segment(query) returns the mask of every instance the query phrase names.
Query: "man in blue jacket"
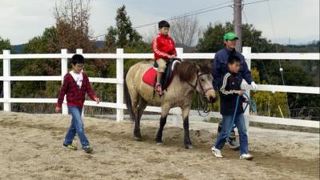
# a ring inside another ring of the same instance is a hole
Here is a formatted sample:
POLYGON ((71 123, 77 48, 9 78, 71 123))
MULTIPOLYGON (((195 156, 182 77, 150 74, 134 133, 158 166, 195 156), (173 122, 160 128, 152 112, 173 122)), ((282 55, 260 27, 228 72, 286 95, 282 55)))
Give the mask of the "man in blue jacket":
MULTIPOLYGON (((240 59, 240 73, 239 73, 244 80, 251 86, 251 89, 255 89, 258 87, 252 79, 251 73, 250 71, 243 55, 235 50, 236 42, 238 38, 235 33, 231 32, 228 32, 223 36, 225 49, 224 48, 220 50, 216 53, 213 61, 212 62, 212 74, 214 79, 213 84, 214 88, 218 91, 222 85, 222 79, 224 75, 228 72, 228 68, 227 66, 229 57, 234 56, 240 59)), ((239 149, 239 145, 236 140, 234 131, 233 129, 228 140, 227 141, 228 145, 233 149, 239 149)), ((218 133, 220 133, 221 129, 221 121, 219 124, 218 133)))

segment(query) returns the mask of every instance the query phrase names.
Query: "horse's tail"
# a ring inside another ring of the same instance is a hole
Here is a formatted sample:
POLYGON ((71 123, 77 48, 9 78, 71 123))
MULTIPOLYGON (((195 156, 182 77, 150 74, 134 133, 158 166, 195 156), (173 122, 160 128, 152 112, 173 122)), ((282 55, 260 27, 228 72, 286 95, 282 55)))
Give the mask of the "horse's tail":
POLYGON ((132 109, 132 103, 130 94, 128 88, 126 80, 126 76, 125 74, 124 83, 124 93, 125 101, 127 108, 128 112, 129 110, 130 117, 132 121, 135 121, 135 115, 132 109))

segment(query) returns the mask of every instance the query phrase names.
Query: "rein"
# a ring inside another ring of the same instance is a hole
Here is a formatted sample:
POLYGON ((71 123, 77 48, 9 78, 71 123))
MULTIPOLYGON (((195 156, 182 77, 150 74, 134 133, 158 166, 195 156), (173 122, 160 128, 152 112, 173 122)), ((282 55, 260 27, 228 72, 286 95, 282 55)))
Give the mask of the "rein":
POLYGON ((194 89, 196 89, 198 84, 199 83, 202 93, 202 95, 205 95, 206 92, 212 89, 214 88, 212 88, 204 89, 202 85, 199 81, 199 79, 201 76, 209 74, 210 73, 200 73, 202 74, 198 74, 197 77, 195 85, 191 84, 193 83, 188 82, 186 83, 194 89))
MULTIPOLYGON (((246 110, 248 107, 249 105, 250 107, 252 111, 252 112, 256 113, 257 111, 256 104, 254 99, 249 97, 249 96, 246 92, 245 94, 244 92, 243 97, 244 95, 247 100, 245 102, 246 104, 243 110, 243 111, 247 111, 246 110)), ((235 120, 238 107, 240 97, 238 94, 236 101, 236 105, 232 120, 233 125, 232 128, 234 128, 237 126, 234 123, 235 120)))
POLYGON ((198 93, 197 94, 197 99, 196 103, 197 102, 196 106, 199 116, 203 117, 207 117, 209 115, 210 111, 214 110, 212 109, 213 107, 213 103, 209 103, 205 97, 198 93))
POLYGON ((201 83, 199 80, 202 75, 205 75, 209 73, 200 73, 202 74, 197 74, 197 77, 195 85, 191 84, 193 83, 188 82, 186 83, 190 86, 191 86, 195 91, 197 87, 198 83, 199 83, 202 94, 201 94, 197 91, 196 91, 197 97, 197 110, 199 115, 203 117, 209 116, 208 115, 211 110, 210 106, 209 106, 210 104, 212 108, 213 107, 213 103, 208 103, 207 99, 205 97, 206 92, 212 89, 214 88, 212 88, 204 89, 201 83))

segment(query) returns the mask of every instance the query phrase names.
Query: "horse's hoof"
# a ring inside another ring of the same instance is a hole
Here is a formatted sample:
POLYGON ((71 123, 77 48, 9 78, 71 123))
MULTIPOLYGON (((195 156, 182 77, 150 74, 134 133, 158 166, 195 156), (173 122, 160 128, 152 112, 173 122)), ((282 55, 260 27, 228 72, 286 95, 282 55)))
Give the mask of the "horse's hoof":
POLYGON ((185 148, 188 149, 192 149, 194 147, 190 144, 186 145, 185 144, 185 148))
POLYGON ((156 145, 160 146, 163 145, 163 142, 156 142, 156 145))

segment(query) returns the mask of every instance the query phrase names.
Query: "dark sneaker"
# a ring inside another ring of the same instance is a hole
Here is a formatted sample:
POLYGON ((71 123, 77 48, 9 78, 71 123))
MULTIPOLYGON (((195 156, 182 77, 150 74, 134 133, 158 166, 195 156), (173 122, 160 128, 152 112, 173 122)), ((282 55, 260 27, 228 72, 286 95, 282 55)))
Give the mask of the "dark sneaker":
POLYGON ((83 148, 84 152, 88 153, 92 153, 93 152, 93 148, 89 146, 84 146, 83 148))
POLYGON ((71 150, 77 150, 77 146, 72 144, 63 144, 64 147, 71 150))
POLYGON ((227 142, 227 144, 229 147, 230 148, 234 150, 235 150, 235 151, 240 149, 240 145, 239 144, 236 140, 237 139, 228 139, 227 142))

